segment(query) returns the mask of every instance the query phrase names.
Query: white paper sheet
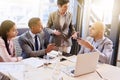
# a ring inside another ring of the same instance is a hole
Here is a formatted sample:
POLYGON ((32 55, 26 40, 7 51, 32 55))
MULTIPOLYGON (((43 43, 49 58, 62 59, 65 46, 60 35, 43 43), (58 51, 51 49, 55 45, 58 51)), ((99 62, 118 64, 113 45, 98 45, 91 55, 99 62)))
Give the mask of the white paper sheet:
POLYGON ((54 58, 58 56, 58 51, 56 51, 52 50, 51 52, 47 53, 47 56, 52 57, 54 58))
POLYGON ((33 67, 36 68, 37 68, 43 65, 44 64, 44 60, 41 59, 41 60, 38 58, 30 57, 32 58, 29 58, 22 60, 23 63, 33 67))
POLYGON ((0 63, 0 72, 2 72, 9 76, 11 79, 12 80, 24 80, 24 78, 25 66, 21 64, 10 62, 5 62, 3 63, 4 62, 0 63))

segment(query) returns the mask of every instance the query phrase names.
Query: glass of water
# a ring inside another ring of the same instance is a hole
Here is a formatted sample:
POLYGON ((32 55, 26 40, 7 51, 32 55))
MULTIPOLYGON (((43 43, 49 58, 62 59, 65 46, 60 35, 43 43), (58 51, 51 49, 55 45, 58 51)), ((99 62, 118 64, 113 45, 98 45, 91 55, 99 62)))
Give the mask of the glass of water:
POLYGON ((44 54, 43 60, 44 58, 44 67, 46 68, 50 63, 50 61, 49 56, 45 55, 44 54))
POLYGON ((52 80, 63 80, 62 74, 61 69, 60 71, 61 66, 59 62, 60 62, 60 58, 55 64, 55 65, 52 72, 52 80))

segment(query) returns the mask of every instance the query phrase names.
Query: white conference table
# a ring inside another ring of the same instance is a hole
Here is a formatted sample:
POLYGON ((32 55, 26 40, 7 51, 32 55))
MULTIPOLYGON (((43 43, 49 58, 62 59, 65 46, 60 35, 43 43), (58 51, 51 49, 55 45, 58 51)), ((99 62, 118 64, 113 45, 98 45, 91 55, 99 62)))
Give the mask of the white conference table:
MULTIPOLYGON (((62 76, 62 80, 120 80, 119 77, 120 72, 120 68, 110 65, 106 64, 99 64, 98 63, 97 68, 95 72, 84 75, 77 77, 73 77, 69 76, 66 74, 62 72, 61 71, 62 76)), ((31 69, 30 71, 30 69, 26 72, 25 73, 25 80, 55 80, 51 78, 54 76, 52 75, 56 76, 56 74, 52 74, 53 72, 53 70, 54 64, 52 64, 46 67, 42 67, 35 69, 31 69)), ((68 60, 59 63, 60 67, 59 65, 60 68, 70 65, 75 65, 75 63, 73 59, 74 58, 77 56, 73 56, 68 58, 66 59, 68 60)))
MULTIPOLYGON (((57 73, 54 73, 53 75, 53 69, 54 65, 52 64, 46 67, 41 67, 37 69, 33 69, 29 70, 26 72, 25 73, 25 80, 56 80, 52 78, 54 77, 52 76, 57 76, 57 73)), ((73 77, 66 74, 62 72, 61 71, 62 79, 63 80, 102 80, 102 78, 95 72, 88 74, 77 77, 73 77)), ((60 67, 64 67, 70 64, 73 64, 69 61, 64 61, 60 63, 59 66, 60 67)))
MULTIPOLYGON (((87 74, 77 77, 73 77, 69 76, 66 74, 62 72, 61 71, 61 75, 62 79, 60 80, 120 80, 119 78, 120 72, 120 68, 106 64, 98 64, 96 71, 92 73, 87 74), (98 73, 99 71, 99 75, 98 73)), ((23 64, 22 62, 17 63, 13 62, 15 63, 10 63, 13 64, 18 64, 22 65, 21 64, 25 66, 25 71, 22 73, 14 73, 17 79, 18 80, 56 80, 52 78, 54 77, 52 76, 57 76, 57 75, 55 72, 53 75, 53 69, 55 65, 56 64, 51 64, 46 67, 42 66, 38 68, 35 68, 31 66, 23 64), (23 74, 22 76, 20 75, 23 74)), ((74 65, 75 63, 70 61, 71 58, 68 58, 68 60, 60 62, 59 65, 61 66, 59 66, 60 68, 70 65, 74 65)), ((9 62, 4 64, 10 64, 9 62)), ((0 67, 2 64, 3 63, 0 63, 0 67)))

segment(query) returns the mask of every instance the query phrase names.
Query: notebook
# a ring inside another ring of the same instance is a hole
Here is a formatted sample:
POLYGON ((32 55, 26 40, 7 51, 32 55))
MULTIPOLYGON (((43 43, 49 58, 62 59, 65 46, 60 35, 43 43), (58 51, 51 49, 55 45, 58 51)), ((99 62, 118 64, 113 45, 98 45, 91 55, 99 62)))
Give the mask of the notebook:
POLYGON ((68 68, 68 66, 63 69, 62 70, 62 71, 71 76, 75 76, 74 77, 82 75, 93 72, 95 71, 98 61, 99 57, 99 53, 97 52, 92 52, 90 53, 78 54, 77 57, 76 65, 74 66, 69 66, 68 68))

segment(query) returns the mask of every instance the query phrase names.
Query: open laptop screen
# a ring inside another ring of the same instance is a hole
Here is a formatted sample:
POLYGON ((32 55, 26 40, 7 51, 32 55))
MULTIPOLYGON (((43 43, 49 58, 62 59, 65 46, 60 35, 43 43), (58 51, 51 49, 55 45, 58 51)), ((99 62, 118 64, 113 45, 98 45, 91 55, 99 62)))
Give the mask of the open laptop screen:
MULTIPOLYGON (((99 53, 97 52, 90 52, 92 53, 79 54, 77 55, 77 59, 75 67, 72 67, 68 69, 66 69, 62 70, 66 73, 72 76, 77 76, 85 74, 92 72, 94 72, 96 68, 98 61, 99 57, 99 53), (72 69, 71 70, 71 68, 72 68, 72 69), (65 70, 66 71, 64 71, 64 70, 65 70), (68 71, 67 72, 67 70, 68 70, 68 71)), ((66 68, 68 68, 67 66, 66 68)))

